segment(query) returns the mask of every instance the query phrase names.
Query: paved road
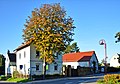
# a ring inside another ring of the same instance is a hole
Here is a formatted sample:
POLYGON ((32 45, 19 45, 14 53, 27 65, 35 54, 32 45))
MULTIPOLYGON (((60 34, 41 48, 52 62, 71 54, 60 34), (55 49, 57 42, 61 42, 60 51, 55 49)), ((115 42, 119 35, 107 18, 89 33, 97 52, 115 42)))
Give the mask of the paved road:
POLYGON ((18 84, 13 82, 12 82, 0 81, 0 84, 18 84))
POLYGON ((85 77, 77 77, 63 78, 56 79, 48 80, 44 80, 34 81, 26 83, 12 83, 0 82, 0 84, 96 84, 96 81, 104 76, 100 74, 101 75, 97 75, 85 77))
POLYGON ((35 81, 27 83, 28 84, 96 84, 96 81, 104 76, 102 75, 97 75, 97 76, 83 77, 77 77, 65 78, 57 79, 49 80, 35 81))

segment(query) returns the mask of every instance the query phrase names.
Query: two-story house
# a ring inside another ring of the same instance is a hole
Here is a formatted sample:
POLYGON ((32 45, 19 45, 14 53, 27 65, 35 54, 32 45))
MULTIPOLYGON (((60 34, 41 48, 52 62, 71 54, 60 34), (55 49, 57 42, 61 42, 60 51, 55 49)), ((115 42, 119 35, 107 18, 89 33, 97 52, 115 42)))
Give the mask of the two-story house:
MULTIPOLYGON (((39 58, 40 53, 37 51, 36 50, 33 44, 29 42, 27 42, 23 44, 22 45, 15 49, 16 55, 16 61, 17 71, 18 71, 23 74, 26 75, 31 75, 29 74, 34 75, 42 75, 43 71, 43 61, 40 59, 39 58)), ((58 55, 55 60, 55 62, 51 64, 47 64, 46 69, 46 74, 61 74, 62 66, 62 56, 60 55, 58 55)))

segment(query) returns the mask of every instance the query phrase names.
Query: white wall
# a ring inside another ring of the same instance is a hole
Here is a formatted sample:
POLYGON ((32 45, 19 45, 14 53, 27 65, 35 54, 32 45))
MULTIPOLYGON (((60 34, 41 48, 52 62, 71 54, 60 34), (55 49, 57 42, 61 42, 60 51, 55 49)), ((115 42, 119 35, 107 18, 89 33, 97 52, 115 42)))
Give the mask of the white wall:
MULTIPOLYGON (((38 75, 44 74, 43 73, 43 63, 41 59, 37 58, 36 57, 36 50, 34 46, 32 45, 30 45, 30 56, 31 54, 30 59, 30 64, 32 76, 33 74, 38 75), (39 64, 39 70, 36 71, 36 64, 39 64)), ((62 56, 60 55, 57 57, 59 58, 54 61, 56 62, 58 66, 58 70, 54 70, 54 63, 50 64, 49 65, 49 70, 46 71, 46 74, 60 74, 62 70, 62 56)))
POLYGON ((89 62, 78 62, 81 67, 89 67, 89 62))
POLYGON ((28 70, 30 67, 30 46, 29 46, 27 47, 26 47, 16 52, 16 59, 17 71, 18 71, 23 74, 28 74, 28 70), (23 67, 20 71, 20 65, 23 65, 23 67), (21 60, 19 57, 20 53, 21 55, 21 60), (24 58, 24 51, 25 53, 26 56, 24 58))
POLYGON ((71 65, 71 67, 74 67, 72 68, 77 69, 77 66, 79 66, 79 63, 77 62, 63 62, 63 65, 67 65, 65 66, 71 65))
POLYGON ((98 62, 95 55, 94 53, 90 60, 90 67, 93 67, 93 61, 95 61, 96 65, 96 69, 98 72, 98 62))
POLYGON ((110 60, 110 66, 113 67, 119 67, 120 65, 118 62, 118 59, 116 58, 120 57, 116 54, 115 55, 114 54, 110 60))
MULTIPOLYGON (((41 75, 43 72, 43 63, 41 59, 37 58, 36 57, 36 51, 35 47, 31 44, 31 45, 20 50, 16 52, 17 57, 15 58, 17 59, 16 62, 17 66, 17 70, 23 74, 25 74, 26 71, 26 74, 32 73, 30 74, 35 75, 33 74, 37 75, 41 75), (40 65, 39 66, 39 70, 36 70, 36 64, 40 65), (22 70, 20 70, 20 65, 23 65, 23 66, 22 70), (24 59, 24 52, 26 52, 26 56, 24 59), (21 52, 21 59, 19 59, 19 55, 21 52), (25 69, 26 68, 24 71, 24 66, 25 64, 26 66, 25 69), (28 71, 29 68, 29 73, 28 71)), ((58 64, 58 70, 54 70, 54 64, 52 64, 54 63, 50 64, 49 68, 50 70, 45 73, 50 74, 60 74, 62 70, 62 56, 61 55, 58 57, 59 58, 54 61, 58 64)))
POLYGON ((10 62, 8 55, 9 54, 6 54, 5 67, 5 75, 7 75, 7 73, 11 73, 10 68, 9 66, 10 62))

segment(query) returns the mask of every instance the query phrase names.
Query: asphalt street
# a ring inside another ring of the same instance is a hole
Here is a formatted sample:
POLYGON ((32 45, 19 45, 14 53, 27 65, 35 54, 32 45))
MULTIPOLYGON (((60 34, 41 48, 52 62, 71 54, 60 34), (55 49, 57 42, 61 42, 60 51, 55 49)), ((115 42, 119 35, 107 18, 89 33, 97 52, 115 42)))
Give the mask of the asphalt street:
POLYGON ((55 79, 43 80, 35 81, 24 83, 12 83, 4 82, 0 82, 0 84, 96 84, 96 81, 99 79, 103 77, 103 75, 99 75, 101 74, 92 76, 84 77, 71 77, 63 78, 55 79))
POLYGON ((97 75, 97 76, 83 77, 76 77, 64 78, 49 80, 35 81, 33 81, 26 84, 96 84, 96 81, 99 79, 103 78, 103 75, 97 75))

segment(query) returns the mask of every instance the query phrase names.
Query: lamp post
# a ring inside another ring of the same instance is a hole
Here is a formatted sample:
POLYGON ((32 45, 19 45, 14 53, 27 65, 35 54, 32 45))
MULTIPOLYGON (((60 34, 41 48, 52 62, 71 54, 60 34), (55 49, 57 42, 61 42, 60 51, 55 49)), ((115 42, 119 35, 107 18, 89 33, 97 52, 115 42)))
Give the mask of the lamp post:
POLYGON ((107 52, 106 45, 106 41, 103 39, 102 38, 99 42, 100 45, 104 45, 105 56, 104 60, 105 60, 104 66, 105 64, 105 75, 106 73, 107 65, 106 67, 107 61, 107 52))

